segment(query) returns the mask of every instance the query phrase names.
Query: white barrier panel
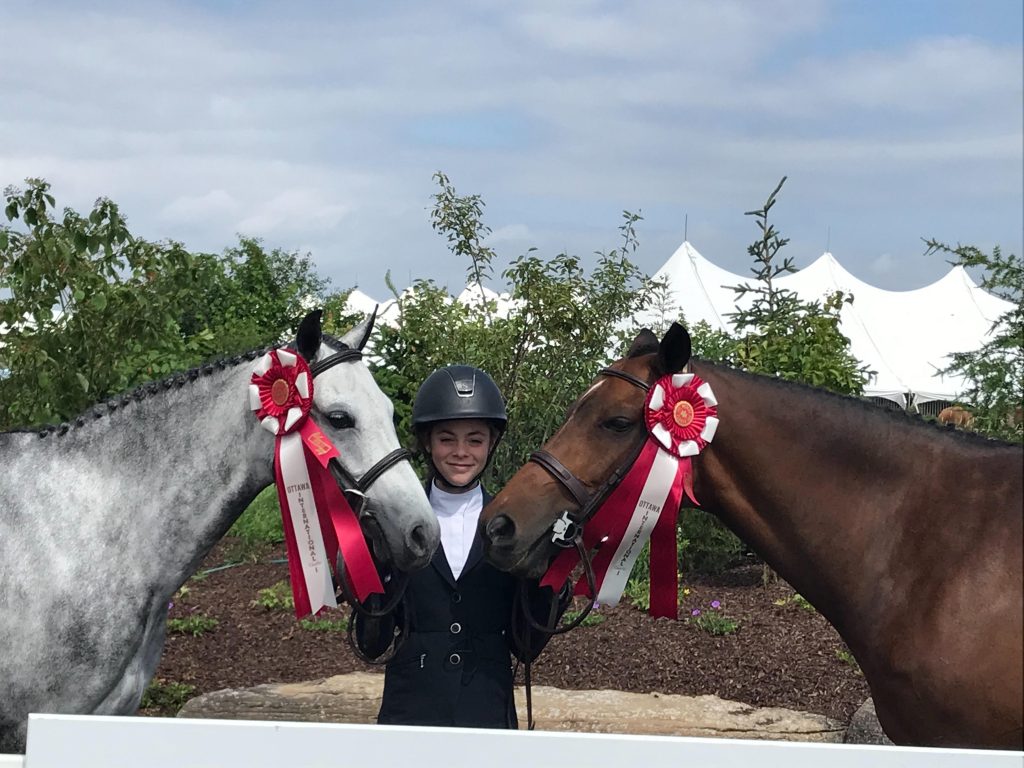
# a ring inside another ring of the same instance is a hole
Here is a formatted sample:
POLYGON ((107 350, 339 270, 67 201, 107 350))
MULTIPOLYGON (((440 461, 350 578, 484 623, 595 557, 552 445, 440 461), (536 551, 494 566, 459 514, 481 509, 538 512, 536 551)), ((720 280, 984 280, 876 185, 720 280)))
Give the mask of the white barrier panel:
POLYGON ((629 766, 677 768, 939 768, 1022 768, 1023 752, 936 749, 624 735, 360 725, 161 718, 79 716, 31 714, 24 768, 320 768, 360 765, 384 768, 623 768, 629 766))
POLYGON ((19 755, 14 755, 0 754, 0 768, 23 768, 24 764, 24 758, 19 755))

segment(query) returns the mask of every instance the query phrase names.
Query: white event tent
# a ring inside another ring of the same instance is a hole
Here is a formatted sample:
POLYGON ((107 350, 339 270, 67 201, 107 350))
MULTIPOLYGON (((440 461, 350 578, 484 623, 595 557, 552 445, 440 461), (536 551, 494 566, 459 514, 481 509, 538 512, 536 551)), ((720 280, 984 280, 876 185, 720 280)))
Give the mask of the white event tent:
MULTIPOLYGON (((932 401, 954 401, 967 388, 960 377, 940 373, 949 363, 950 353, 972 351, 983 346, 995 320, 1012 307, 1009 303, 982 290, 960 266, 953 267, 944 277, 929 285, 909 291, 889 291, 867 284, 847 271, 830 253, 825 253, 803 270, 775 278, 778 286, 792 291, 805 300, 821 300, 837 290, 853 296, 853 304, 845 304, 841 311, 841 330, 850 340, 853 355, 875 373, 865 389, 865 395, 891 400, 905 407, 910 402, 917 405, 932 401)), ((753 283, 753 277, 733 274, 708 261, 688 242, 684 242, 654 276, 666 280, 673 306, 682 312, 689 325, 705 319, 713 329, 732 331, 729 314, 737 309, 737 295, 730 286, 753 283)), ((635 318, 642 323, 656 320, 649 311, 635 318)), ((741 302, 751 301, 749 294, 741 302)))
MULTIPOLYGON (((841 313, 841 330, 850 340, 853 355, 875 373, 865 389, 866 396, 882 398, 904 407, 938 401, 954 402, 967 387, 960 377, 939 373, 948 365, 950 353, 976 350, 984 344, 995 320, 1012 307, 1009 303, 982 290, 959 265, 931 285, 908 291, 889 291, 872 286, 851 274, 829 253, 825 253, 806 268, 777 278, 777 286, 793 291, 804 300, 821 300, 837 290, 853 296, 853 304, 844 304, 841 313)), ((715 330, 733 331, 729 314, 737 309, 737 295, 730 286, 753 283, 753 277, 734 274, 716 265, 700 254, 689 242, 684 242, 653 276, 666 281, 674 317, 681 313, 689 325, 704 320, 715 330)), ((357 289, 348 298, 347 309, 368 314, 378 304, 378 322, 396 326, 400 321, 398 304, 392 299, 381 303, 357 289)), ((481 292, 497 304, 496 316, 506 316, 512 304, 508 296, 471 283, 453 300, 468 304, 479 303, 481 292)), ((634 325, 660 325, 665 321, 651 308, 634 316, 634 325)), ((750 302, 750 295, 740 301, 750 302)))

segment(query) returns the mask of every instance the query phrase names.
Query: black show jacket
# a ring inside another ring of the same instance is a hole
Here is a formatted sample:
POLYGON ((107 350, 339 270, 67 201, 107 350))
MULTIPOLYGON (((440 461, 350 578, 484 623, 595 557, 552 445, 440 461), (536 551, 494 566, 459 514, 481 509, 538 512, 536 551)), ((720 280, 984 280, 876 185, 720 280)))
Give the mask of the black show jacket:
MULTIPOLYGON (((513 691, 513 670, 511 652, 524 659, 537 656, 548 637, 539 633, 531 634, 529 651, 516 647, 511 630, 513 602, 520 583, 511 575, 498 570, 483 559, 483 543, 478 531, 459 579, 455 580, 442 547, 438 547, 429 566, 409 574, 404 613, 382 619, 356 618, 356 639, 363 651, 373 658, 382 654, 390 643, 396 622, 407 635, 395 657, 386 666, 384 690, 378 723, 389 724, 505 728, 517 728, 513 691)), ((552 589, 531 586, 530 604, 539 620, 546 620, 553 597, 552 589)), ((484 505, 491 498, 484 492, 484 505)))

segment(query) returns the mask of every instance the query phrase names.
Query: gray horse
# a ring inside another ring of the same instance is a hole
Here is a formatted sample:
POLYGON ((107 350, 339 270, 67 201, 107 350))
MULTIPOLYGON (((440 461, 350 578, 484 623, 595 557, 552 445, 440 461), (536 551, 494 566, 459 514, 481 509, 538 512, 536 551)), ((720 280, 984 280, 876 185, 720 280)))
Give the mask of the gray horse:
MULTIPOLYGON (((0 753, 23 751, 28 713, 133 714, 156 667, 163 648, 168 601, 256 495, 273 482, 273 438, 259 423, 249 406, 248 385, 256 352, 241 358, 189 372, 106 404, 54 431, 0 433, 0 753)), ((360 514, 377 556, 406 571, 426 565, 439 541, 438 525, 411 465, 405 460, 379 460, 399 456, 392 406, 357 355, 374 323, 370 316, 340 341, 321 336, 319 311, 303 320, 296 343, 306 360, 332 361, 314 370, 313 418, 340 451, 344 477, 376 476, 360 514)))

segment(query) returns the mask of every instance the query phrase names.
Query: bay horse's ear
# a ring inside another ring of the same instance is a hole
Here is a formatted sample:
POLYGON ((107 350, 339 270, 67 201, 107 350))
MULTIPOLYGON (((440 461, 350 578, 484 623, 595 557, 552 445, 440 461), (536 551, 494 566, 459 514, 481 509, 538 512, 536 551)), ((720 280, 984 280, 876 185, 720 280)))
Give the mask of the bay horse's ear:
POLYGON ((658 351, 659 345, 658 339, 650 329, 643 328, 633 341, 627 353, 627 358, 632 358, 647 354, 653 353, 658 351))
POLYGON ((673 322, 660 342, 658 350, 658 362, 663 374, 676 373, 682 370, 691 357, 691 339, 686 329, 680 324, 673 322))
POLYGON ((296 338, 296 346, 299 352, 306 361, 310 363, 314 361, 322 341, 322 329, 321 325, 322 311, 318 309, 307 314, 300 323, 296 338))

